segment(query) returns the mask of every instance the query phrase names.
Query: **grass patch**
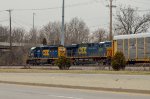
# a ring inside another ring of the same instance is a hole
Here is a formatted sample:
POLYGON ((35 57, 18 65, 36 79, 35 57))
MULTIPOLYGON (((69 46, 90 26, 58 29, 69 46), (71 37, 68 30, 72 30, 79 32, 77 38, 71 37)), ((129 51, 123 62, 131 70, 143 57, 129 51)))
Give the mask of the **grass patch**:
POLYGON ((150 75, 150 71, 111 71, 97 70, 57 70, 43 69, 0 69, 0 73, 66 73, 81 74, 118 74, 133 75, 150 75))

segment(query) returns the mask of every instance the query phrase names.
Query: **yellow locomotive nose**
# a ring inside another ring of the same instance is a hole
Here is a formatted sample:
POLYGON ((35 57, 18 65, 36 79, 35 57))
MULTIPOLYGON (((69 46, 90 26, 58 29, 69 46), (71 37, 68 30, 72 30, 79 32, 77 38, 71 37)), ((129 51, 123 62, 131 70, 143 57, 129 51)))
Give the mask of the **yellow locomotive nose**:
POLYGON ((63 57, 61 56, 65 57, 66 55, 66 48, 64 47, 58 47, 58 57, 63 57))

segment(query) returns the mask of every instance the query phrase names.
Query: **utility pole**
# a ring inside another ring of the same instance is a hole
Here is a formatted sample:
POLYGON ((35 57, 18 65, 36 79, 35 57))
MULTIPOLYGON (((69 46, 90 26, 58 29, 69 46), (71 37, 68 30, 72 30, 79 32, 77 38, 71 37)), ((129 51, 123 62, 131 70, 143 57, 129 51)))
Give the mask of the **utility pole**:
POLYGON ((34 21, 35 17, 35 13, 33 13, 33 31, 35 28, 34 21))
MULTIPOLYGON (((110 4, 106 6, 110 8, 110 27, 109 40, 112 41, 113 40, 112 29, 112 8, 115 7, 116 7, 116 6, 112 4, 113 0, 110 0, 110 4)), ((110 71, 110 67, 109 65, 109 69, 110 71)))
POLYGON ((109 37, 111 41, 112 39, 112 0, 110 0, 110 32, 109 37))
POLYGON ((61 32, 62 30, 61 39, 61 45, 65 46, 64 45, 64 33, 65 35, 64 31, 65 33, 64 28, 64 11, 65 13, 64 9, 65 5, 65 0, 63 0, 62 7, 62 28, 61 32))
POLYGON ((112 8, 116 7, 116 6, 112 4, 113 0, 110 0, 110 4, 106 6, 110 8, 110 27, 109 40, 111 41, 113 39, 112 32, 112 8))
POLYGON ((10 50, 12 50, 12 25, 11 14, 12 10, 10 8, 9 10, 5 10, 9 12, 9 19, 10 23, 9 21, 10 25, 9 23, 10 27, 10 32, 9 30, 10 34, 9 36, 10 44, 10 50))
POLYGON ((37 41, 36 35, 37 37, 36 33, 35 28, 35 13, 33 13, 33 27, 32 32, 33 30, 33 36, 35 36, 34 38, 35 38, 34 42, 36 45, 37 41))

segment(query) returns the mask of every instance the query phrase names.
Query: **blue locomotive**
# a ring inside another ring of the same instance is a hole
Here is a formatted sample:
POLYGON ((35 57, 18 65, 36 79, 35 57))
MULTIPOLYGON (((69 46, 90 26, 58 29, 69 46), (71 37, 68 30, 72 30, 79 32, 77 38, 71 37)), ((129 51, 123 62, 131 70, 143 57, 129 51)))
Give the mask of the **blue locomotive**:
POLYGON ((81 65, 92 63, 97 63, 97 62, 105 60, 112 53, 108 54, 108 53, 112 51, 108 50, 111 49, 112 43, 110 41, 106 41, 106 42, 95 43, 91 43, 73 44, 68 46, 62 47, 64 46, 47 46, 33 47, 30 49, 29 56, 28 61, 27 59, 27 64, 37 65, 44 64, 54 64, 54 61, 58 59, 59 57, 64 56, 70 59, 71 59, 72 64, 76 65, 83 64, 81 65))

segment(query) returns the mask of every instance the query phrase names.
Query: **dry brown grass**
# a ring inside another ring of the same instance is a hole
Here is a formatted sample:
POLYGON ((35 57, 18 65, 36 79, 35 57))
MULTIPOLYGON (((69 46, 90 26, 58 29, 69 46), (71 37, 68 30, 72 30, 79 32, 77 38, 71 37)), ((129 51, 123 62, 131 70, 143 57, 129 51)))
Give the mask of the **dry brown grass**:
POLYGON ((133 75, 150 75, 150 71, 110 71, 104 70, 106 71, 102 70, 56 70, 42 69, 0 69, 0 73, 67 73, 82 74, 118 74, 133 75))

